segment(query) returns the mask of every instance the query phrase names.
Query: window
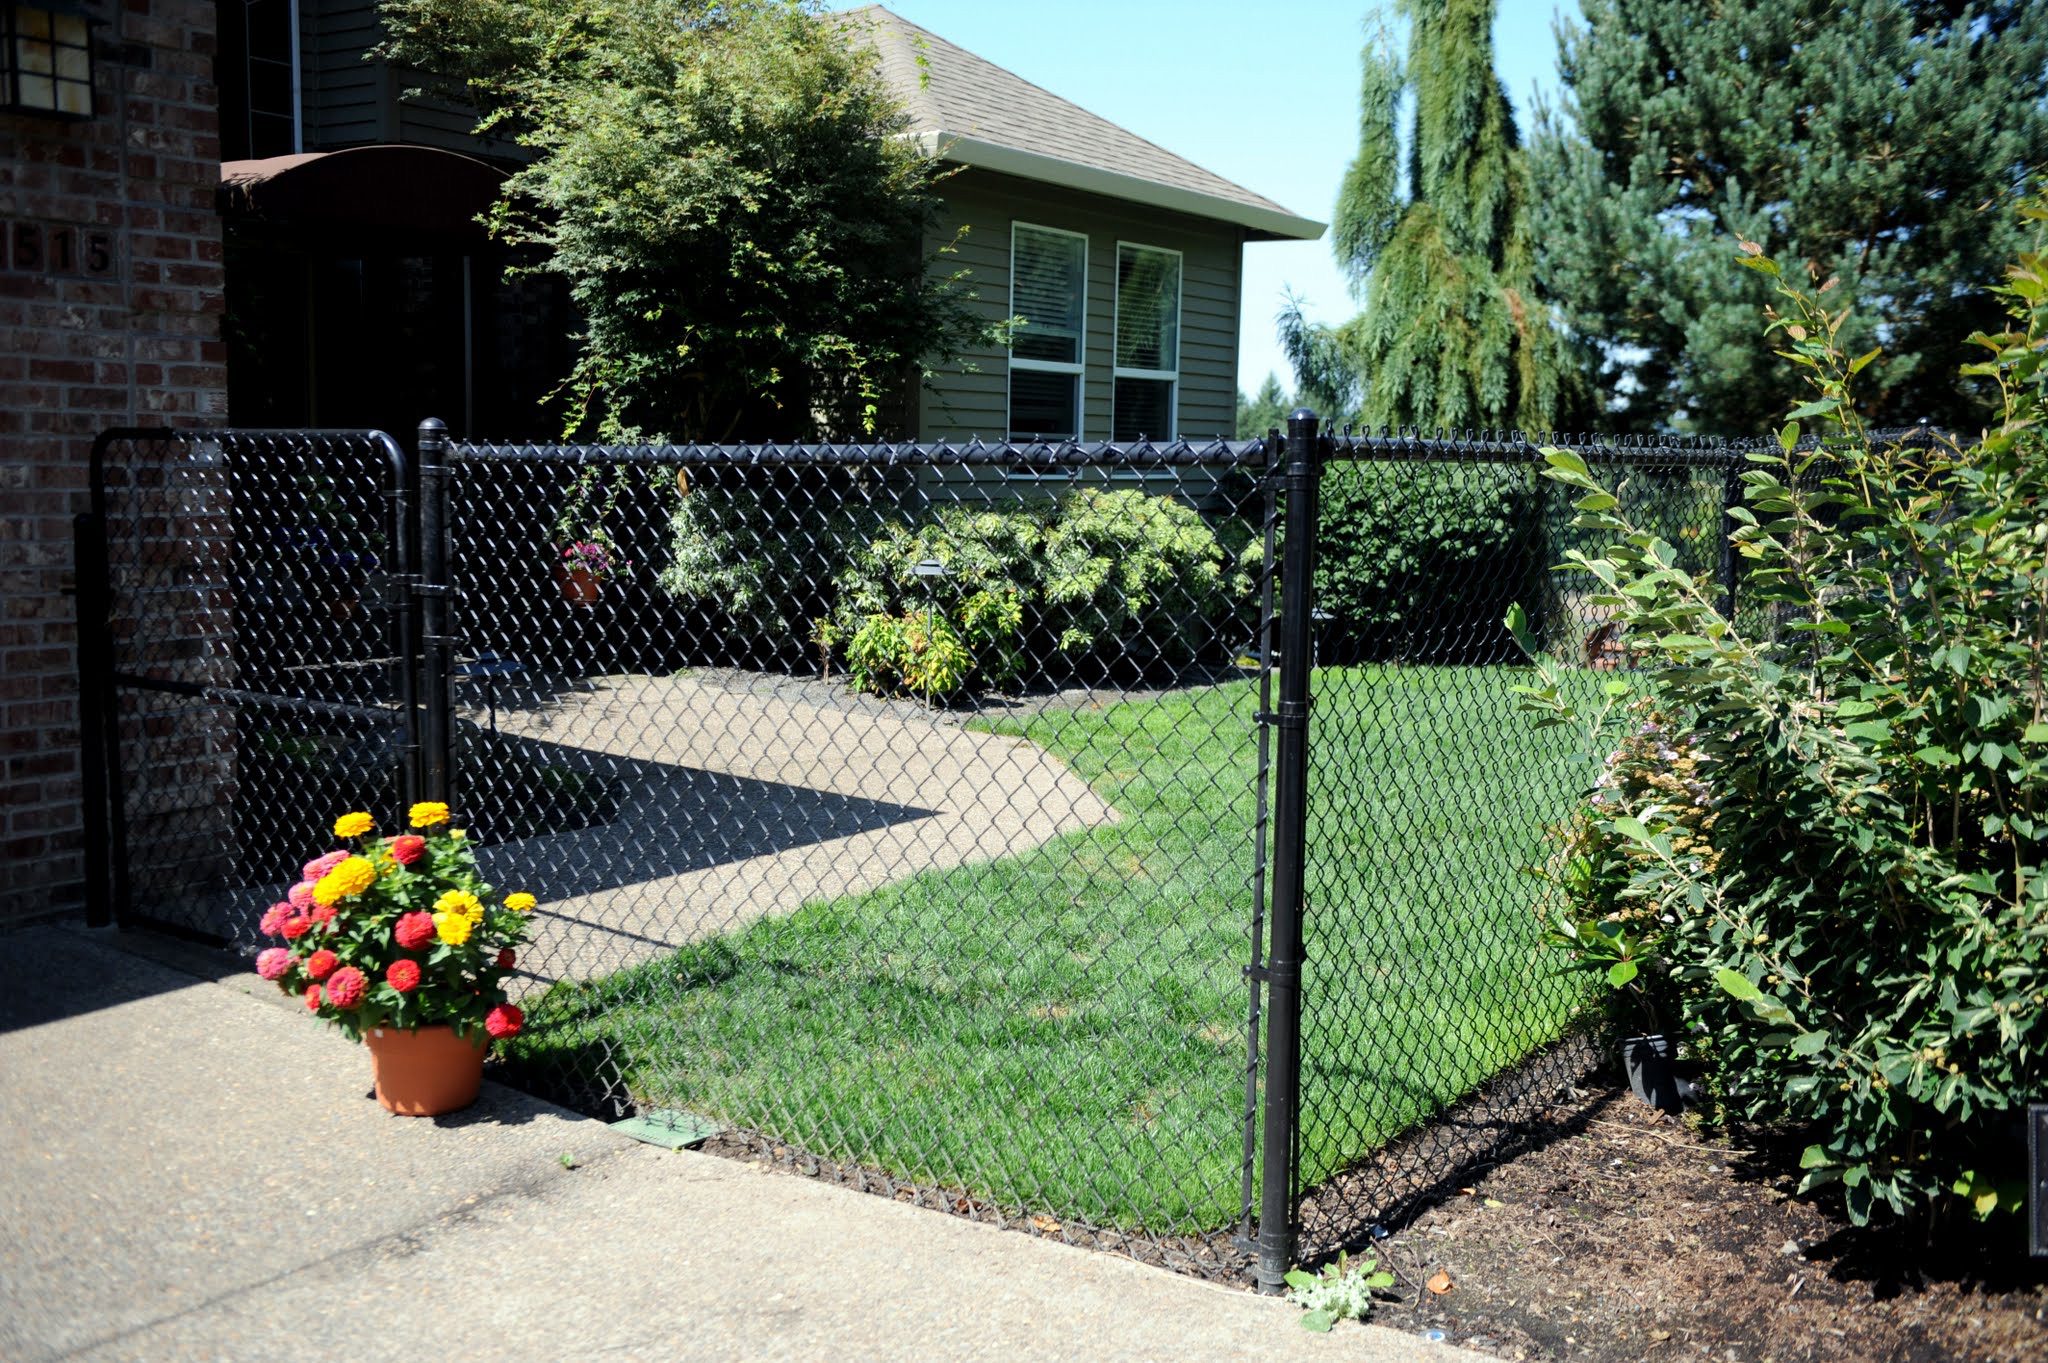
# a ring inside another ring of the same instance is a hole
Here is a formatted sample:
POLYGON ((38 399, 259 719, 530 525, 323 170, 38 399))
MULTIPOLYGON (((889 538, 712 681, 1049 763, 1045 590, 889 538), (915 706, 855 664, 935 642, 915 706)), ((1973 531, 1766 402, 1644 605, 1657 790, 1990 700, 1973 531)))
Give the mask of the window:
POLYGON ((1118 249, 1111 439, 1119 441, 1173 438, 1175 426, 1182 258, 1178 251, 1120 243, 1118 249))
POLYGON ((1013 334, 1009 370, 1009 433, 1012 439, 1080 437, 1085 344, 1087 239, 1080 234, 1019 223, 1013 225, 1010 314, 1025 321, 1013 334))
POLYGON ((297 6, 290 0, 224 0, 218 7, 219 28, 215 68, 219 99, 221 155, 223 160, 266 158, 300 151, 297 111, 298 61, 297 6))

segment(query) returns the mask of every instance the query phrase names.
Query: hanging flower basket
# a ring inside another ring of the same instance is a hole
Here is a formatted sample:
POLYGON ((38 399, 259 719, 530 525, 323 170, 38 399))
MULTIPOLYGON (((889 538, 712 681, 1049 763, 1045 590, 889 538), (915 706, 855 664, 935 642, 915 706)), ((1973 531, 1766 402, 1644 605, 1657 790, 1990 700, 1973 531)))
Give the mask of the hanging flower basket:
POLYGON ((623 571, 627 565, 606 540, 594 538, 576 541, 565 547, 555 565, 556 581, 564 599, 573 606, 587 608, 594 606, 600 597, 602 584, 606 579, 623 571))

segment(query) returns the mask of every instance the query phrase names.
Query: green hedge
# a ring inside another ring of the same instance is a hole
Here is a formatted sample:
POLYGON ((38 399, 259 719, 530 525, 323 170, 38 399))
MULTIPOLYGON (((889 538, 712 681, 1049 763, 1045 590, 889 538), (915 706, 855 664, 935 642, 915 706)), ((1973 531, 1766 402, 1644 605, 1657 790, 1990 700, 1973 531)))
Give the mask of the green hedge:
POLYGON ((1544 504, 1534 469, 1496 464, 1342 463, 1329 464, 1323 478, 1316 580, 1317 605, 1328 617, 1320 625, 1323 662, 1405 661, 1450 664, 1517 662, 1521 654, 1502 624, 1509 606, 1546 598, 1544 504))

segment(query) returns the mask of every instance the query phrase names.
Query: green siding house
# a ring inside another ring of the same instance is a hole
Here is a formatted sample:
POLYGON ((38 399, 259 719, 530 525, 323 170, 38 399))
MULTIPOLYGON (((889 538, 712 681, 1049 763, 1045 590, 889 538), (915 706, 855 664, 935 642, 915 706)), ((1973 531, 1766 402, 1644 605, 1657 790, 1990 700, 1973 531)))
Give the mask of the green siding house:
MULTIPOLYGON (((571 362, 566 338, 575 326, 558 281, 507 272, 508 255, 477 226, 519 149, 473 132, 474 114, 445 82, 365 56, 382 37, 374 0, 249 0, 224 7, 216 68, 221 100, 230 418, 240 424, 409 427, 424 413, 440 415, 460 434, 522 439, 548 434, 559 418, 538 404, 571 362)), ((968 270, 977 308, 991 321, 1022 317, 1011 348, 970 355, 909 396, 888 434, 931 440, 1206 438, 1234 433, 1242 252, 1248 242, 1316 239, 1324 229, 874 5, 833 15, 851 42, 869 42, 924 147, 961 168, 944 183, 948 209, 926 244, 928 254, 958 240, 942 268, 968 270)))
POLYGON ((958 237, 958 252, 946 262, 969 271, 978 309, 989 319, 1023 318, 1010 350, 972 354, 919 395, 914 425, 921 440, 1069 437, 1087 440, 1198 439, 1234 434, 1242 255, 1247 242, 1317 239, 1325 229, 875 5, 849 11, 842 21, 878 50, 882 72, 910 113, 914 133, 930 151, 962 168, 946 182, 947 211, 926 245, 932 252, 958 237))

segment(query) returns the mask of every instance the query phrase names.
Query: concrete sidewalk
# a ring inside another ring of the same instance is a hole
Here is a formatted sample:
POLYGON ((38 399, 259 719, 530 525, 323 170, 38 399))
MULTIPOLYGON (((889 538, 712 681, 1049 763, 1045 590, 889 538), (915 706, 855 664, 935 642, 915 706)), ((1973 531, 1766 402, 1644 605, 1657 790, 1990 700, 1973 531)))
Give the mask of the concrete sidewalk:
POLYGON ((138 954, 113 934, 41 928, 0 939, 0 1356, 9 1359, 729 1359, 1243 1359, 1452 1360, 1479 1356, 1350 1323, 1321 1338, 1300 1330, 1293 1307, 1096 1254, 713 1157, 654 1151, 591 1121, 494 1085, 461 1117, 431 1121, 389 1117, 368 1097, 367 1056, 248 976, 215 983, 138 954))

